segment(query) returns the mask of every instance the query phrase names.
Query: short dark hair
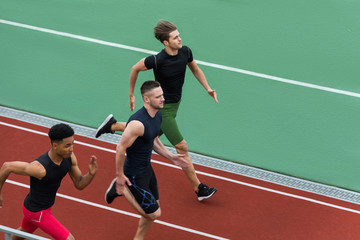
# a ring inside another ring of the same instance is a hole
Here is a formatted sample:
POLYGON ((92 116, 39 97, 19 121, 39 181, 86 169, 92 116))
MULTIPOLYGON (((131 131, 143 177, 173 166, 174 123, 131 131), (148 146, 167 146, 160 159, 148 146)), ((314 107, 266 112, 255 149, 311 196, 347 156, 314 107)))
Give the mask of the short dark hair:
POLYGON ((57 124, 51 127, 48 133, 48 135, 52 143, 56 141, 61 141, 65 138, 70 137, 74 135, 74 131, 69 125, 62 123, 58 124, 57 124))
POLYGON ((177 28, 174 24, 169 22, 165 20, 160 20, 156 26, 154 28, 154 34, 156 39, 163 43, 165 40, 168 41, 169 41, 169 33, 173 31, 177 30, 177 28))
POLYGON ((140 89, 141 93, 142 97, 143 96, 148 92, 155 88, 157 88, 161 86, 159 82, 157 81, 149 80, 151 81, 145 81, 142 85, 140 89))

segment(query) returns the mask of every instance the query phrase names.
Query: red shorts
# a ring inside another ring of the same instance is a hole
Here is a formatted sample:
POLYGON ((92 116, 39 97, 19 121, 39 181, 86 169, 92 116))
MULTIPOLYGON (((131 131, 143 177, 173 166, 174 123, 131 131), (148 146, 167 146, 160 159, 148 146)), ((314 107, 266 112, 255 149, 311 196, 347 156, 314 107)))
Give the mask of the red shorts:
POLYGON ((24 217, 21 224, 21 227, 27 231, 27 232, 32 233, 38 228, 39 228, 52 237, 56 240, 66 240, 68 237, 70 233, 61 223, 59 223, 57 219, 53 216, 51 212, 51 208, 37 212, 32 212, 28 210, 23 206, 23 209, 24 217))

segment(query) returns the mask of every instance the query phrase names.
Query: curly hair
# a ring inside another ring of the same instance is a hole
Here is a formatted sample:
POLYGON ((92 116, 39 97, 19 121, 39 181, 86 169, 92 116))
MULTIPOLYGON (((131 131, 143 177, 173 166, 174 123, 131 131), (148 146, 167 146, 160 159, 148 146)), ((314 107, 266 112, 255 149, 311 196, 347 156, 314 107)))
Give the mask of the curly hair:
POLYGON ((58 124, 57 124, 51 127, 48 133, 48 135, 52 143, 56 141, 61 141, 65 138, 70 137, 74 135, 74 131, 69 125, 62 123, 58 124))

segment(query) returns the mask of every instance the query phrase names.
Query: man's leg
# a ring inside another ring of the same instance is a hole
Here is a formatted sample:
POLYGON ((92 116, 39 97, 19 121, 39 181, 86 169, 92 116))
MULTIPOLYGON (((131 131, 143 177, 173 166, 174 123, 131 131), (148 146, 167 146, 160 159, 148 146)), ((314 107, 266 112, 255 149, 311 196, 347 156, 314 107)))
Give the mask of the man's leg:
POLYGON ((117 131, 124 132, 126 126, 126 122, 117 122, 111 125, 111 131, 115 131, 113 132, 117 131))
MULTIPOLYGON (((17 236, 13 235, 12 238, 12 240, 23 240, 26 239, 18 236, 17 236)), ((75 240, 75 239, 71 233, 69 233, 69 235, 67 239, 65 240, 75 240)), ((29 232, 24 229, 21 227, 20 227, 16 230, 18 230, 29 233, 29 232)))
POLYGON ((117 121, 113 116, 113 114, 109 114, 98 128, 95 135, 96 138, 100 137, 102 134, 107 133, 112 133, 112 135, 115 131, 119 131, 123 132, 124 131, 126 126, 126 122, 117 122, 117 121))
POLYGON ((199 181, 196 174, 195 169, 191 160, 188 152, 188 148, 187 144, 185 140, 182 140, 180 143, 175 145, 175 146, 177 153, 181 154, 185 154, 184 158, 188 161, 190 165, 189 168, 183 170, 187 177, 190 181, 191 182, 198 197, 198 200, 201 201, 205 199, 209 198, 216 193, 217 189, 215 188, 211 188, 204 184, 199 181))
POLYGON ((115 178, 111 183, 105 194, 105 201, 109 204, 111 204, 116 197, 122 196, 122 195, 117 193, 116 188, 116 182, 117 178, 115 178))
POLYGON ((155 220, 160 217, 161 213, 160 207, 157 211, 151 214, 145 214, 145 216, 142 215, 139 221, 138 227, 136 233, 134 237, 134 240, 143 240, 155 220))
POLYGON ((55 239, 59 239, 74 240, 74 238, 72 234, 53 216, 50 209, 46 210, 44 210, 43 213, 41 221, 38 226, 41 230, 53 237, 55 239))
MULTIPOLYGON (((37 219, 38 217, 36 213, 32 213, 29 211, 23 206, 22 208, 24 216, 22 220, 21 226, 16 230, 18 230, 29 233, 31 233, 31 234, 38 228, 31 219, 37 219)), ((23 240, 24 238, 17 236, 13 235, 12 238, 12 240, 23 240)))
POLYGON ((178 154, 185 154, 185 157, 184 157, 188 162, 190 164, 189 168, 183 169, 184 172, 187 177, 193 186, 195 191, 197 192, 198 191, 198 187, 200 184, 200 183, 199 179, 198 179, 192 162, 189 155, 188 150, 188 146, 186 141, 184 140, 183 139, 180 143, 175 145, 176 150, 178 154))
MULTIPOLYGON (((131 192, 128 188, 125 188, 124 193, 125 197, 132 206, 141 216, 136 233, 134 239, 135 240, 143 240, 145 237, 152 224, 155 220, 161 216, 161 211, 160 206, 155 212, 148 214, 146 214, 144 210, 141 207, 131 192)), ((156 202, 159 204, 159 201, 156 202)))
POLYGON ((184 139, 178 127, 176 120, 176 115, 178 107, 178 104, 165 104, 166 108, 162 109, 161 112, 163 117, 162 120, 161 130, 167 138, 176 149, 177 153, 184 154, 186 159, 190 165, 189 168, 183 170, 186 176, 191 183, 198 197, 198 200, 201 201, 212 196, 217 190, 216 188, 210 188, 204 184, 201 183, 196 174, 193 164, 189 155, 187 142, 184 139))
MULTIPOLYGON (((32 233, 38 228, 39 228, 57 240, 58 239, 74 240, 74 238, 70 232, 53 216, 51 212, 51 208, 37 212, 32 212, 28 210, 23 206, 24 217, 22 221, 21 226, 17 229, 25 232, 32 233)), ((22 238, 16 236, 12 236, 12 240, 22 240, 22 238)))
POLYGON ((144 172, 140 175, 132 176, 127 175, 132 185, 125 188, 123 194, 136 211, 141 214, 142 217, 140 219, 134 240, 139 240, 143 239, 150 228, 155 219, 160 218, 161 212, 159 201, 159 197, 158 186, 156 176, 151 166, 144 172))
POLYGON ((189 155, 187 142, 184 139, 179 129, 175 118, 177 114, 178 106, 179 108, 179 103, 174 104, 165 104, 163 109, 160 110, 162 114, 162 122, 161 129, 162 133, 164 133, 166 137, 170 142, 176 149, 177 153, 181 154, 185 154, 185 158, 188 162, 190 164, 189 168, 184 169, 185 174, 193 186, 194 190, 198 192, 198 187, 200 182, 196 175, 194 167, 189 155))
POLYGON ((75 240, 75 239, 71 233, 69 233, 69 235, 67 239, 65 240, 75 240))
POLYGON ((32 212, 23 207, 24 218, 21 227, 27 232, 32 233, 38 228, 39 228, 46 233, 52 237, 56 240, 74 240, 74 238, 68 230, 53 216, 51 212, 51 208, 37 212, 32 212))

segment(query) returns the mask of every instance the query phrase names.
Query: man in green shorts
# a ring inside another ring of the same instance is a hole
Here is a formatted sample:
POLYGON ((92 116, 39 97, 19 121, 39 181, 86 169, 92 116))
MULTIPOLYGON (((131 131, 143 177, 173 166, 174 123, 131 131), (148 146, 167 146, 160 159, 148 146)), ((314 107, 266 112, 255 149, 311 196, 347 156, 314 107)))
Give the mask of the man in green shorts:
MULTIPOLYGON (((167 138, 176 149, 177 153, 181 154, 185 154, 185 159, 189 162, 190 167, 184 170, 187 177, 193 186, 199 201, 209 198, 218 190, 215 188, 211 188, 199 181, 189 155, 188 150, 188 146, 179 129, 175 118, 181 101, 182 89, 184 83, 186 68, 188 66, 196 78, 214 100, 218 103, 215 90, 212 90, 208 84, 205 76, 194 60, 190 48, 186 46, 182 46, 180 35, 175 25, 162 19, 154 28, 154 34, 157 39, 164 44, 165 48, 161 52, 156 55, 152 55, 142 59, 133 66, 130 73, 130 85, 129 89, 130 107, 132 112, 135 107, 134 89, 139 72, 153 69, 155 80, 160 83, 164 93, 165 103, 164 108, 160 110, 162 117, 161 134, 165 134, 167 138)), ((117 122, 111 113, 104 121, 97 130, 96 137, 98 137, 104 133, 113 133, 116 131, 124 131, 126 122, 117 122)))

